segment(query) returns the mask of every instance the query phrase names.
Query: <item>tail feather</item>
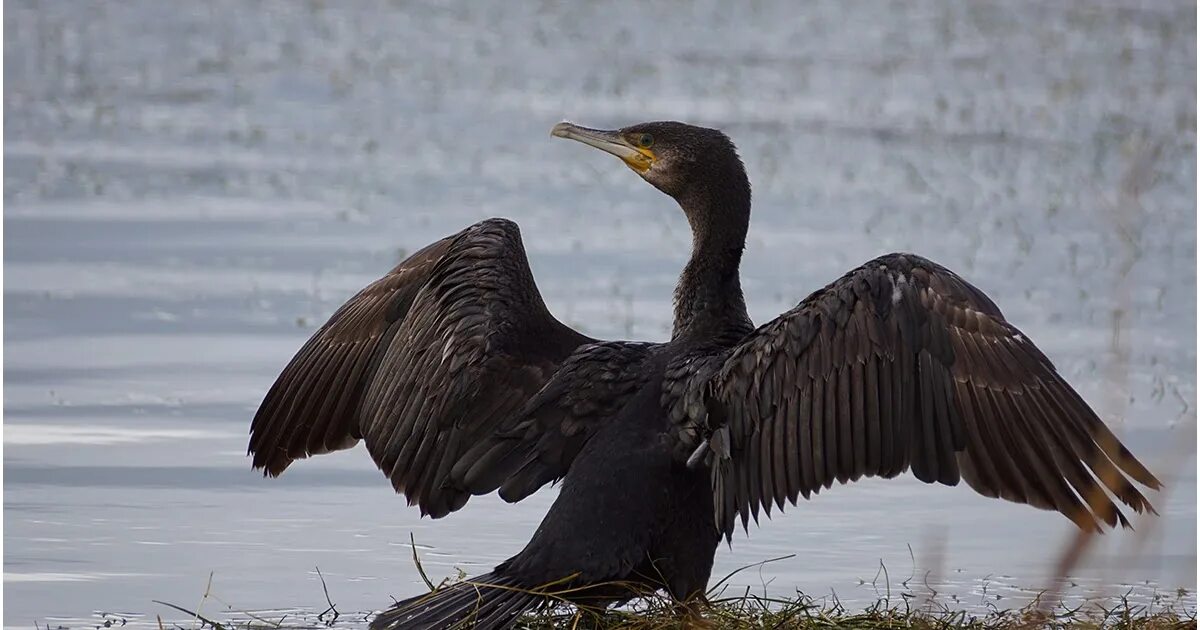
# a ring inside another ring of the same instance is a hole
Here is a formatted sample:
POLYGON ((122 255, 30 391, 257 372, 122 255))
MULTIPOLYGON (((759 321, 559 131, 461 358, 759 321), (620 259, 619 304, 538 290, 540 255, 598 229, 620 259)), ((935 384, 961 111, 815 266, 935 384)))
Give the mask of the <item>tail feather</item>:
POLYGON ((523 613, 536 607, 544 601, 544 597, 524 590, 510 578, 492 572, 441 588, 435 591, 399 602, 373 619, 370 625, 370 630, 438 630, 464 628, 473 628, 477 630, 500 630, 512 626, 523 613))

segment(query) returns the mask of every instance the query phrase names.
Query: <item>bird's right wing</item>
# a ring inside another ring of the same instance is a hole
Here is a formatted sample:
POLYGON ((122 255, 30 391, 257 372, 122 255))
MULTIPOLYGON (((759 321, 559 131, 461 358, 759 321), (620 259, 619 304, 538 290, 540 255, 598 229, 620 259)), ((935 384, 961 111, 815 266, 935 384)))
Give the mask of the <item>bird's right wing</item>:
POLYGON ((805 299, 798 306, 756 330, 731 352, 705 390, 707 415, 697 435, 709 439, 695 457, 705 454, 712 466, 718 526, 729 536, 737 513, 743 521, 774 502, 779 506, 833 484, 870 476, 892 477, 910 468, 921 481, 955 485, 961 477, 980 493, 1062 512, 1084 528, 1127 522, 1105 490, 1138 512, 1153 509, 1131 481, 1157 489, 1159 482, 1116 438, 1033 343, 1005 319, 986 295, 947 269, 915 255, 892 254, 867 263, 805 299))
POLYGON ((271 477, 282 473, 294 459, 349 447, 364 438, 371 456, 395 488, 426 513, 438 518, 461 507, 471 494, 451 481, 449 472, 469 448, 482 441, 522 408, 578 346, 593 341, 557 321, 547 310, 534 283, 516 224, 491 218, 424 248, 349 300, 306 343, 279 376, 262 403, 252 423, 249 448, 255 466, 271 477))

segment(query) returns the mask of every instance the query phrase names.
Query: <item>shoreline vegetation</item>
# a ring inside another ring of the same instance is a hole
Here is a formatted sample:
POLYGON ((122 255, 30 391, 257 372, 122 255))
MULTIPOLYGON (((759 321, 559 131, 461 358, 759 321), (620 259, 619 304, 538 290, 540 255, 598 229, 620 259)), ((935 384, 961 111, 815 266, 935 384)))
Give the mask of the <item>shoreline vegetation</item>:
MULTIPOLYGON (((929 586, 921 595, 907 588, 913 576, 900 582, 906 588, 895 594, 890 589, 869 606, 844 606, 835 594, 816 598, 797 591, 793 597, 774 597, 752 592, 750 588, 732 594, 728 581, 740 572, 792 556, 786 556, 740 567, 714 584, 706 594, 706 603, 681 604, 660 592, 648 593, 624 606, 598 614, 566 605, 557 605, 524 615, 515 627, 529 630, 574 629, 605 630, 664 630, 682 628, 713 630, 812 630, 841 628, 857 630, 1001 630, 1035 628, 1063 629, 1166 630, 1197 628, 1197 611, 1186 589, 1157 593, 1148 603, 1133 600, 1128 593, 1108 598, 1072 596, 1072 581, 1060 577, 1053 586, 1014 606, 1001 606, 999 595, 988 596, 985 587, 980 606, 969 606, 955 596, 948 602, 929 586)), ((325 604, 322 611, 255 612, 236 609, 212 593, 212 577, 196 611, 157 599, 154 603, 172 609, 171 619, 179 613, 187 616, 183 621, 166 622, 161 615, 155 620, 159 628, 230 630, 288 630, 334 628, 366 628, 374 612, 340 612, 318 567, 325 604), (219 613, 202 612, 210 598, 223 607, 219 613)), ((462 573, 434 584, 423 567, 413 542, 413 560, 417 571, 431 592, 469 579, 462 573)), ((562 598, 570 589, 550 584, 537 591, 562 598)), ((1079 548, 1066 553, 1060 569, 1075 565, 1079 548)), ((100 628, 124 625, 125 620, 114 617, 100 628)), ((880 566, 886 584, 891 584, 885 566, 880 566)))
MULTIPOLYGON (((985 612, 960 610, 931 598, 918 603, 911 597, 902 597, 898 603, 882 599, 857 611, 838 602, 820 601, 798 592, 794 598, 777 598, 746 593, 712 599, 707 606, 698 607, 699 617, 682 615, 678 604, 663 596, 645 598, 625 607, 596 616, 563 605, 524 616, 516 627, 530 630, 571 629, 612 630, 662 630, 685 628, 716 630, 809 630, 841 628, 863 630, 1001 630, 1031 628, 1072 629, 1157 630, 1197 628, 1196 610, 1180 605, 1181 597, 1166 597, 1147 605, 1135 604, 1123 595, 1107 603, 1092 601, 1073 607, 1045 607, 1040 597, 1020 608, 1006 609, 994 607, 985 612)), ((210 616, 165 602, 157 602, 187 616, 186 620, 170 622, 157 618, 159 628, 194 628, 218 630, 288 630, 334 628, 366 628, 372 613, 339 613, 331 606, 321 613, 291 614, 272 618, 263 613, 230 610, 210 616)))

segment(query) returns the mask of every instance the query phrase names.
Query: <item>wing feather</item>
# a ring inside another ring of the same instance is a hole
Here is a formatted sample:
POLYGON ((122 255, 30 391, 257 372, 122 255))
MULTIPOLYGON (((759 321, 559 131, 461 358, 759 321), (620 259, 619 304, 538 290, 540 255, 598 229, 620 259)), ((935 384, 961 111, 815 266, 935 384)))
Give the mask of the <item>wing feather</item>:
POLYGON ((836 375, 832 375, 821 380, 823 390, 821 414, 823 439, 822 448, 825 464, 822 478, 824 487, 829 488, 836 479, 839 461, 839 451, 837 437, 838 422, 837 391, 837 384, 836 375))
POLYGON ((811 401, 809 418, 811 430, 811 440, 810 449, 814 472, 814 486, 810 489, 818 493, 821 485, 825 485, 826 473, 827 446, 824 436, 824 429, 826 418, 824 401, 825 389, 823 381, 814 381, 808 389, 811 389, 811 401))
POLYGON ((853 448, 853 466, 850 476, 850 480, 858 480, 866 471, 867 445, 865 405, 865 364, 860 361, 854 361, 850 369, 843 372, 848 373, 849 380, 846 395, 849 399, 853 448))
POLYGON ((879 420, 881 435, 881 459, 879 467, 879 475, 886 477, 890 477, 896 474, 894 470, 900 467, 901 456, 896 443, 896 416, 900 406, 899 401, 892 393, 896 383, 893 377, 893 366, 891 361, 876 361, 880 384, 879 397, 879 420))
MULTIPOLYGON (((819 461, 817 453, 813 446, 814 442, 813 404, 812 400, 814 388, 801 388, 797 402, 797 426, 798 448, 790 453, 799 453, 800 457, 794 457, 790 465, 799 469, 800 475, 800 482, 799 491, 807 500, 812 490, 819 486, 816 470, 819 461)), ((789 497, 794 500, 796 496, 795 490, 789 489, 789 497)))
POLYGON ((866 446, 864 474, 871 476, 880 474, 884 464, 882 448, 882 441, 883 419, 880 406, 880 383, 878 377, 878 371, 877 362, 868 361, 864 363, 864 376, 861 393, 863 404, 861 422, 865 425, 866 441, 866 446))
POLYGON ((800 448, 798 434, 800 421, 797 417, 798 393, 795 388, 789 388, 784 395, 785 422, 776 423, 776 432, 774 457, 776 469, 775 474, 780 476, 777 480, 775 498, 777 507, 782 510, 786 500, 797 495, 801 486, 801 473, 799 464, 791 454, 798 452, 800 448))
POLYGON ((842 362, 842 367, 837 372, 837 420, 835 424, 838 433, 839 461, 837 476, 838 482, 847 483, 853 475, 854 457, 853 430, 851 414, 849 368, 842 362))

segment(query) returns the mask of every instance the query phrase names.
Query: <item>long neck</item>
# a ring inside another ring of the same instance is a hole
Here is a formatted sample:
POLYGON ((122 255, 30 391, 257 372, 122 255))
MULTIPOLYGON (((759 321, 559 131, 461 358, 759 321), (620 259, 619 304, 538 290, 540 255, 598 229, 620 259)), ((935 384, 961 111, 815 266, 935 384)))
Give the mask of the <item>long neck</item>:
POLYGON ((700 188, 678 200, 690 222, 693 234, 693 246, 691 256, 682 274, 675 293, 673 339, 688 338, 703 338, 721 342, 725 337, 738 338, 752 329, 740 284, 739 269, 747 232, 750 208, 750 191, 744 173, 739 170, 739 178, 724 181, 721 187, 700 188))

